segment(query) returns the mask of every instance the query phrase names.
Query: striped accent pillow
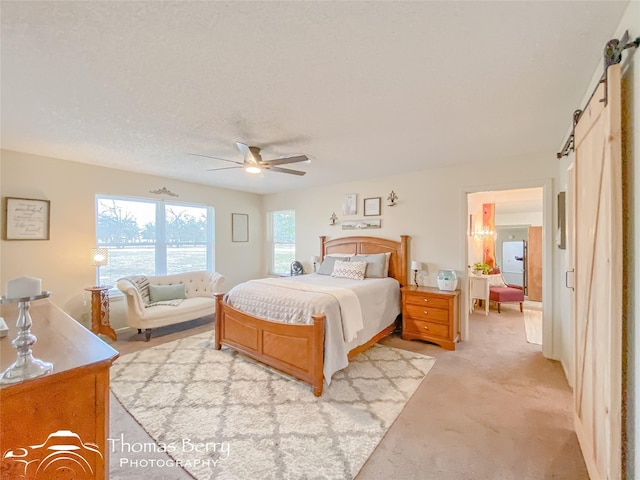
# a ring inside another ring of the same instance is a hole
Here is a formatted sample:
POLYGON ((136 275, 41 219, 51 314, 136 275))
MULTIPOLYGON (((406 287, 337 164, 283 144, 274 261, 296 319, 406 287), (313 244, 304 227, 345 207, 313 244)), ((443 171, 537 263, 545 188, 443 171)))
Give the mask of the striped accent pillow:
POLYGON ((335 261, 332 277, 345 278, 357 280, 364 280, 367 262, 354 262, 346 261, 335 261))
POLYGON ((149 306, 150 302, 150 292, 149 287, 150 283, 148 277, 143 275, 137 276, 129 277, 129 279, 136 287, 142 298, 145 307, 149 306))

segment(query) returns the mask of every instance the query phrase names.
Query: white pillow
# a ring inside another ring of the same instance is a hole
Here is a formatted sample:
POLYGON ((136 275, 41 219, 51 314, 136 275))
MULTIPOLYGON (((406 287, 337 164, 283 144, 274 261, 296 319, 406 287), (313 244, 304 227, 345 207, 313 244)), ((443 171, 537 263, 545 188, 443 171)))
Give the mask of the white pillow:
POLYGON ((489 279, 489 286, 505 287, 507 286, 503 279, 502 274, 498 273, 499 274, 495 274, 487 275, 489 279))
POLYGON ((389 264, 390 260, 391 252, 385 252, 386 260, 385 265, 384 276, 385 278, 388 277, 389 269, 389 264))
POLYGON ((365 276, 365 272, 367 267, 367 262, 348 262, 337 260, 335 263, 333 272, 331 277, 345 278, 357 280, 364 280, 365 276))

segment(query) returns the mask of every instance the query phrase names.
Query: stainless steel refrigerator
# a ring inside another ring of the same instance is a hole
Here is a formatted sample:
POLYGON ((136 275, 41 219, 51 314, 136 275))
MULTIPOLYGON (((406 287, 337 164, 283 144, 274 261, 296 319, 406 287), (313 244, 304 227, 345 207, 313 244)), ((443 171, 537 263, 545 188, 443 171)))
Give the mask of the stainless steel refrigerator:
POLYGON ((503 277, 506 283, 522 286, 526 294, 527 281, 526 270, 526 259, 527 243, 524 241, 508 241, 502 243, 502 271, 503 277))

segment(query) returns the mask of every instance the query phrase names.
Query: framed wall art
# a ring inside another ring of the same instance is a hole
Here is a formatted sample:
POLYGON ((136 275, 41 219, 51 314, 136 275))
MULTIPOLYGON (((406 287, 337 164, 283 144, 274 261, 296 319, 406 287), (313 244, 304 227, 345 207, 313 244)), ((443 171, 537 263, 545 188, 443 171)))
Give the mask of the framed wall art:
POLYGON ((376 197, 372 198, 364 198, 364 216, 379 216, 381 213, 381 197, 376 197))
POLYGON ((232 213, 232 242, 248 242, 248 214, 232 213))
POLYGON ((345 194, 343 201, 343 216, 350 215, 355 215, 357 212, 357 194, 345 194))
POLYGON ((558 220, 557 241, 557 245, 559 249, 566 249, 566 233, 567 229, 566 224, 566 192, 563 191, 558 193, 557 198, 558 220))
POLYGON ((363 219, 361 220, 351 220, 342 222, 342 230, 351 230, 370 229, 374 229, 381 228, 381 219, 363 219))
POLYGON ((50 236, 50 200, 45 200, 9 197, 5 197, 5 240, 49 240, 50 236))

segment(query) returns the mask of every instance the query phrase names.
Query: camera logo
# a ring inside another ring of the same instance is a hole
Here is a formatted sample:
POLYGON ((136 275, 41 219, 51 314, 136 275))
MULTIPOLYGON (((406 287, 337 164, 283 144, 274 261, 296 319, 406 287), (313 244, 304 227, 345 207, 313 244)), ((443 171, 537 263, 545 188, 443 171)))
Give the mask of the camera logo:
POLYGON ((14 449, 6 451, 3 456, 3 466, 11 466, 18 476, 14 478, 33 480, 45 480, 53 477, 58 478, 70 478, 76 480, 93 480, 97 471, 104 467, 104 458, 95 443, 84 443, 77 434, 68 430, 60 430, 49 435, 43 444, 14 449))

